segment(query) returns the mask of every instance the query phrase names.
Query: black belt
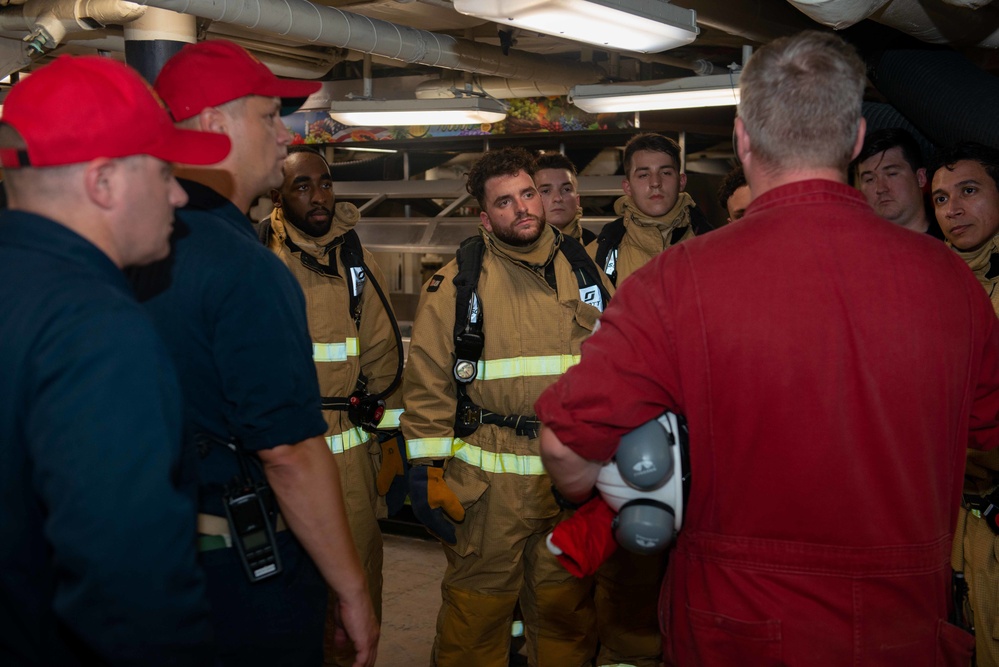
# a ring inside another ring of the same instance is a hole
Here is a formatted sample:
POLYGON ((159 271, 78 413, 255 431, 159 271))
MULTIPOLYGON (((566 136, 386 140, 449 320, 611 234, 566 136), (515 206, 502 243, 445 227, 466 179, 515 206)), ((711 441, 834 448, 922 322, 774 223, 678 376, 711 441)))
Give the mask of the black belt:
POLYGON ((530 417, 519 415, 500 415, 484 409, 480 409, 480 422, 484 424, 496 425, 502 427, 514 429, 518 435, 526 436, 533 439, 538 437, 540 433, 541 423, 536 417, 530 417))
POLYGON ((331 410, 337 410, 346 411, 350 406, 350 397, 321 397, 322 409, 331 410))

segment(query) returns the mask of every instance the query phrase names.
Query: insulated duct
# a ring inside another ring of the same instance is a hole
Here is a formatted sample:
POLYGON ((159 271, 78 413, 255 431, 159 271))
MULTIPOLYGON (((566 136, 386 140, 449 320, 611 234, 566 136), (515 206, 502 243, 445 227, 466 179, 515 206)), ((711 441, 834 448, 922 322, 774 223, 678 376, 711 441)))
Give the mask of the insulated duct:
MULTIPOLYGON (((535 81, 517 81, 495 77, 476 77, 472 79, 471 90, 498 99, 508 99, 530 97, 542 97, 567 95, 571 86, 565 83, 551 83, 535 81)), ((415 96, 419 99, 437 99, 454 97, 453 89, 465 90, 465 78, 460 75, 450 75, 440 79, 423 82, 416 87, 415 96)))
POLYGON ((788 0, 792 5, 816 21, 835 29, 843 29, 868 18, 928 43, 999 48, 999 6, 985 7, 991 0, 977 2, 954 0, 943 6, 921 0, 788 0))
POLYGON ((501 48, 370 18, 302 0, 284 0, 277 2, 262 0, 139 0, 139 4, 165 9, 297 39, 309 43, 348 49, 405 62, 505 78, 549 82, 593 83, 604 79, 603 71, 593 63, 576 63, 515 51, 504 54, 501 48))
POLYGON ((147 8, 136 3, 119 0, 58 0, 54 2, 47 0, 28 0, 25 4, 0 10, 0 31, 12 31, 29 33, 26 39, 30 49, 38 53, 53 49, 58 46, 69 32, 101 29, 108 25, 121 25, 141 17, 147 8))
POLYGON ((995 112, 999 107, 999 78, 986 73, 958 53, 947 50, 927 50, 897 49, 868 56, 868 76, 880 93, 938 146, 949 145, 959 141, 972 140, 999 148, 999 125, 995 121, 995 112))

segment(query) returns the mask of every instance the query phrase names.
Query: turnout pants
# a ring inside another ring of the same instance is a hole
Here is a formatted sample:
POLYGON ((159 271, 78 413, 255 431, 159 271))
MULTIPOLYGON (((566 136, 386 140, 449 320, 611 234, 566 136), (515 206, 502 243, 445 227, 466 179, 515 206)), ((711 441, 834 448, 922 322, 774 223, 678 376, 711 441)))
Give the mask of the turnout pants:
MULTIPOLYGON (((373 437, 368 442, 334 455, 338 467, 346 514, 354 542, 366 575, 373 608, 380 624, 382 616, 382 596, 383 540, 377 520, 379 503, 376 486, 377 467, 380 462, 380 447, 373 437)), ((336 596, 330 588, 324 645, 324 666, 351 667, 355 653, 353 647, 337 650, 334 643, 336 596)))
POLYGON ((467 510, 464 521, 456 525, 457 545, 444 547, 448 563, 442 583, 442 599, 431 663, 439 667, 505 667, 509 664, 510 630, 515 606, 519 599, 523 615, 528 661, 531 666, 581 667, 591 664, 596 648, 591 580, 578 580, 561 567, 544 543, 547 535, 561 517, 550 491, 550 479, 545 475, 520 475, 509 473, 488 473, 453 459, 445 472, 445 479, 467 510))

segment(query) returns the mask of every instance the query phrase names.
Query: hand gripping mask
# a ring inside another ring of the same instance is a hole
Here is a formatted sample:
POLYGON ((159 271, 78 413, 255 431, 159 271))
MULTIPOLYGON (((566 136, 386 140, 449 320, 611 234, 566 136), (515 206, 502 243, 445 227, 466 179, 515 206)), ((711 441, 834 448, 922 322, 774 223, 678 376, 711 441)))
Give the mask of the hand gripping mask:
POLYGON ((648 422, 622 437, 614 459, 602 468, 595 485, 609 506, 618 512, 612 526, 617 540, 622 547, 639 554, 657 554, 667 549, 682 526, 683 512, 689 489, 688 434, 684 418, 667 411, 657 419, 648 422))

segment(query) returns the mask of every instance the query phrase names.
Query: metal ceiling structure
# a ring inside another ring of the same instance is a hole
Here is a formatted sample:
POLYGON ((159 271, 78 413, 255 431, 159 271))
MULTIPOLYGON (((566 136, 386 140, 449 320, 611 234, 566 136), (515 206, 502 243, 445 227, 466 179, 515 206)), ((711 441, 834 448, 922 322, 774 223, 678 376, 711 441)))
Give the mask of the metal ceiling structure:
MULTIPOLYGON (((187 33, 187 39, 230 38, 244 45, 280 75, 321 80, 327 100, 362 94, 367 71, 379 98, 441 97, 465 86, 498 99, 565 95, 574 84, 678 78, 716 73, 741 64, 746 47, 756 48, 775 38, 809 28, 841 29, 867 59, 872 83, 868 96, 873 113, 888 123, 910 124, 930 143, 944 143, 969 134, 985 142, 999 144, 992 118, 999 102, 999 3, 988 0, 674 0, 675 7, 695 10, 700 33, 691 44, 663 53, 649 54, 606 50, 558 37, 503 26, 457 12, 448 0, 0 0, 0 74, 17 76, 61 53, 104 53, 124 59, 129 42, 138 36, 187 33)), ((511 141, 532 148, 566 151, 586 177, 611 177, 620 166, 612 158, 631 134, 601 131, 493 138, 465 138, 378 145, 403 152, 397 156, 360 158, 358 153, 335 152, 351 182, 341 184, 341 195, 365 206, 365 219, 379 219, 385 234, 372 235, 371 244, 384 250, 452 248, 474 222, 464 200, 461 173, 484 149, 511 141), (380 183, 374 190, 355 182, 359 173, 380 183)), ((640 128, 680 136, 686 144, 688 171, 719 172, 731 158, 730 140, 734 108, 642 112, 640 128)), ((607 215, 613 187, 584 179, 591 224, 607 215)))

